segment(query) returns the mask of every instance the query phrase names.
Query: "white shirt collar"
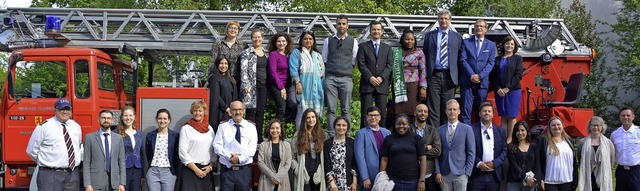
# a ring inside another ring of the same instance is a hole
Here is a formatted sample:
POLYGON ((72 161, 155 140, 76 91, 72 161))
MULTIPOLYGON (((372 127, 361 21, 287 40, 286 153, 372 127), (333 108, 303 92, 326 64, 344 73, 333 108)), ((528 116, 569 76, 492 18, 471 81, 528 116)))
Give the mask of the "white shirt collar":
POLYGON ((343 40, 347 38, 346 37, 350 36, 347 34, 349 33, 345 34, 344 38, 340 38, 336 35, 338 34, 333 34, 335 35, 331 36, 339 40, 343 40))

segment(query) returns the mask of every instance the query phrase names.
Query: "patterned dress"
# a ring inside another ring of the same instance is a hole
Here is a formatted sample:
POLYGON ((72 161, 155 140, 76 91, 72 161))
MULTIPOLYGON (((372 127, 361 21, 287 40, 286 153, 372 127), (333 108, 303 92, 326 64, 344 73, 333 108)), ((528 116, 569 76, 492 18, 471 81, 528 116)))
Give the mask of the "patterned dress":
MULTIPOLYGON (((330 160, 333 162, 332 171, 327 172, 327 176, 331 176, 334 177, 336 185, 339 191, 345 191, 350 190, 350 185, 347 185, 347 179, 352 177, 347 177, 346 168, 346 141, 338 142, 334 141, 334 143, 331 149, 330 160)), ((350 172, 355 175, 356 173, 354 169, 350 172)), ((330 190, 330 184, 327 184, 328 190, 330 190)))

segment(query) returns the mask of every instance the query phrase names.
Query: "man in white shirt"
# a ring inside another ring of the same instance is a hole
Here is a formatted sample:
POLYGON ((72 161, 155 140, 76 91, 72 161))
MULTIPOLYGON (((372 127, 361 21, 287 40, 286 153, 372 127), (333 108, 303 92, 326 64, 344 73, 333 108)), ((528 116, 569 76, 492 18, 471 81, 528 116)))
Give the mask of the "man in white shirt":
POLYGON ((220 124, 213 143, 215 153, 219 156, 220 162, 222 166, 220 174, 220 191, 249 191, 252 177, 251 172, 251 166, 252 160, 257 148, 257 132, 254 124, 244 119, 245 108, 242 102, 238 101, 231 102, 230 110, 233 118, 227 122, 220 124))
POLYGON ((640 182, 638 177, 640 177, 640 151, 640 129, 632 123, 635 117, 633 109, 628 107, 625 107, 620 110, 619 119, 622 124, 622 126, 616 129, 611 135, 611 141, 613 142, 615 149, 615 160, 618 165, 615 173, 616 181, 616 191, 640 191, 640 182))
POLYGON ((39 165, 39 172, 36 177, 38 190, 44 191, 80 190, 80 176, 78 166, 82 160, 82 151, 81 146, 82 134, 80 125, 71 119, 72 113, 72 109, 70 101, 64 98, 62 98, 55 102, 55 116, 45 121, 44 123, 37 125, 30 138, 26 151, 33 161, 39 165))
POLYGON ((475 167, 469 180, 468 190, 475 191, 496 191, 500 189, 500 182, 504 179, 503 170, 503 163, 506 159, 507 151, 506 133, 504 129, 499 126, 492 124, 493 112, 493 105, 489 102, 482 102, 478 108, 480 121, 472 126, 475 136, 476 154, 474 163, 475 167))

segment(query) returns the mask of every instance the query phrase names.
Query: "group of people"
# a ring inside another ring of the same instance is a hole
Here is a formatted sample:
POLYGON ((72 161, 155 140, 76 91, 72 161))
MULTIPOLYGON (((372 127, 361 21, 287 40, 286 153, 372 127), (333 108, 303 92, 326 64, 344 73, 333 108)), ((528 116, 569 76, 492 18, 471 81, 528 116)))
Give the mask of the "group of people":
POLYGON ((445 10, 438 12, 439 28, 426 34, 422 51, 416 48, 416 38, 412 31, 404 31, 400 41, 401 49, 394 49, 380 41, 384 28, 381 22, 373 21, 370 25, 371 40, 360 44, 347 34, 348 18, 341 14, 336 21, 337 34, 326 38, 321 51, 316 48, 315 34, 310 31, 302 32, 297 49, 288 34, 278 33, 272 37, 266 50, 262 46, 262 31, 255 29, 251 31, 252 46, 248 46, 237 38, 240 26, 236 21, 228 22, 225 39, 214 44, 208 84, 211 95, 209 104, 199 101, 192 103, 190 110, 193 117, 176 132, 170 129, 171 113, 166 109, 157 110, 157 129, 143 135, 135 126, 135 109, 126 106, 121 113, 119 127, 112 132, 113 114, 110 110, 100 111, 98 120, 101 128, 85 137, 83 145, 80 127, 71 117, 71 103, 63 98, 55 103, 55 116, 35 127, 26 152, 38 165, 37 190, 79 190, 81 183, 86 190, 140 190, 143 176, 149 190, 215 190, 215 184, 212 174, 219 166, 221 190, 248 190, 251 186, 251 164, 256 153, 260 173, 258 190, 273 191, 419 190, 463 191, 468 190, 500 190, 500 182, 507 182, 507 190, 612 190, 612 161, 617 162, 616 190, 632 190, 640 188, 638 177, 640 173, 640 132, 633 122, 633 109, 625 108, 620 111, 621 128, 616 129, 609 139, 602 135, 607 128, 602 118, 594 117, 588 123, 589 136, 581 140, 576 148, 566 133, 561 118, 550 118, 547 133, 533 141, 526 122, 516 122, 521 98, 520 81, 523 72, 522 57, 516 55, 519 46, 512 37, 507 37, 498 45, 483 37, 487 30, 487 22, 479 19, 474 25, 475 36, 463 40, 461 35, 450 29, 451 13, 445 10), (351 126, 350 102, 353 86, 353 69, 357 66, 362 74, 360 84, 362 123, 354 138, 348 136, 351 126), (290 141, 285 141, 285 116, 291 107, 296 108, 296 133, 290 141), (269 121, 262 132, 264 115, 268 93, 276 102, 276 119, 269 121), (497 113, 502 117, 501 126, 493 125, 494 106, 485 100, 490 86, 495 90, 497 113), (391 90, 394 99, 393 110, 397 114, 391 126, 385 128, 387 113, 387 96, 391 90), (455 89, 459 84, 462 98, 460 103, 453 98, 455 89), (320 126, 327 105, 327 127, 320 126), (341 116, 335 116, 340 101, 341 116), (82 179, 77 169, 82 161, 82 179))

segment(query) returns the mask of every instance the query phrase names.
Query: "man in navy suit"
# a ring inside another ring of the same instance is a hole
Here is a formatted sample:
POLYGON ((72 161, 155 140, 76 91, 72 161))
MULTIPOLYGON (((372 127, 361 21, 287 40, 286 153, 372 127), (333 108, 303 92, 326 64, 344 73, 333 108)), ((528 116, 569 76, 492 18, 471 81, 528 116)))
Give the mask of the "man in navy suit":
POLYGON ((493 107, 491 103, 487 102, 483 102, 479 108, 479 112, 480 122, 476 123, 472 126, 474 132, 475 138, 476 152, 474 166, 475 164, 469 183, 468 190, 475 191, 495 191, 500 190, 500 183, 504 178, 502 165, 506 158, 507 150, 506 134, 504 129, 498 126, 492 124, 493 112, 493 107))
POLYGON ((436 176, 436 181, 441 187, 442 191, 466 191, 467 187, 468 177, 471 176, 474 165, 474 161, 476 156, 475 152, 476 148, 474 144, 476 144, 472 127, 458 121, 458 117, 460 113, 460 107, 458 102, 454 99, 450 99, 446 104, 447 105, 446 114, 448 116, 448 120, 447 124, 440 126, 438 130, 441 138, 442 146, 441 156, 436 159, 436 168, 435 172, 436 176))
MULTIPOLYGON (((372 106, 374 101, 376 106, 381 109, 381 115, 380 124, 385 127, 386 123, 386 116, 387 96, 389 92, 389 85, 392 63, 393 61, 391 47, 385 43, 381 43, 380 39, 384 29, 382 25, 379 21, 372 21, 369 26, 370 28, 371 40, 362 43, 358 45, 357 61, 359 69, 361 73, 360 85, 361 103, 361 113, 365 113, 366 109, 372 106)), ((361 125, 366 124, 366 119, 361 117, 361 125)))
POLYGON ((463 53, 466 58, 466 62, 463 62, 461 69, 459 81, 461 88, 460 94, 461 92, 462 101, 461 105, 462 109, 462 119, 464 123, 471 124, 471 117, 473 108, 479 108, 480 103, 485 102, 487 96, 489 84, 489 76, 494 66, 494 62, 496 54, 496 47, 495 43, 484 37, 487 30, 487 22, 481 19, 475 22, 474 28, 475 36, 468 38, 463 41, 463 53))
POLYGON ((438 17, 439 29, 428 32, 425 36, 423 50, 426 57, 427 67, 427 77, 428 85, 427 89, 428 95, 427 105, 430 109, 429 116, 429 120, 432 126, 439 126, 446 123, 447 117, 442 114, 445 108, 447 100, 454 99, 455 89, 458 84, 458 69, 459 65, 466 65, 466 55, 462 53, 463 49, 461 35, 450 28, 451 14, 448 10, 443 10, 438 13, 438 17))

